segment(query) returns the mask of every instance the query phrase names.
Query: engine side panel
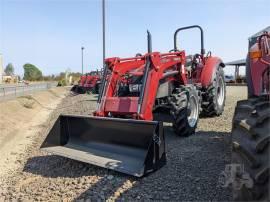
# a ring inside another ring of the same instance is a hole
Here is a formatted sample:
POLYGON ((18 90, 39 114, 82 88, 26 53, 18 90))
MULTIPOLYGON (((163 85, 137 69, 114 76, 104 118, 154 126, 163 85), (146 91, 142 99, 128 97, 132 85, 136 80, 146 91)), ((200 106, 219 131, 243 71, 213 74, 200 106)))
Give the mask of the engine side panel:
POLYGON ((172 86, 171 82, 167 81, 163 83, 158 84, 160 85, 159 86, 157 93, 156 98, 160 98, 169 96, 171 94, 172 90, 172 86))

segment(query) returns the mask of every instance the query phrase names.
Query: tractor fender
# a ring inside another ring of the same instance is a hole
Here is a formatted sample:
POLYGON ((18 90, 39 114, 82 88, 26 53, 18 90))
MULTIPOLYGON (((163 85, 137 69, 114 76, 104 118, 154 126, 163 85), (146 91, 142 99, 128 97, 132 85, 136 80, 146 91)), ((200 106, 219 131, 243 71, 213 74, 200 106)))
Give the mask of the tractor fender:
POLYGON ((205 64, 202 70, 201 77, 201 81, 202 87, 203 87, 207 88, 212 82, 215 76, 216 70, 217 70, 219 66, 224 67, 225 67, 225 65, 220 58, 216 57, 210 57, 206 59, 205 64))

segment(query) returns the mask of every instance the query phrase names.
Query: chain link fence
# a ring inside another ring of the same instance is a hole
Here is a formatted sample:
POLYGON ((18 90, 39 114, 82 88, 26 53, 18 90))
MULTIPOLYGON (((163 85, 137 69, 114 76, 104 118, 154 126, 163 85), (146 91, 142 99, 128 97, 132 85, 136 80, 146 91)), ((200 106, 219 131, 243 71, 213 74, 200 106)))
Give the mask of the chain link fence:
POLYGON ((0 101, 8 100, 19 96, 28 95, 32 93, 40 91, 49 89, 57 86, 57 82, 52 82, 48 83, 42 83, 26 85, 8 86, 3 85, 1 86, 0 87, 0 101))

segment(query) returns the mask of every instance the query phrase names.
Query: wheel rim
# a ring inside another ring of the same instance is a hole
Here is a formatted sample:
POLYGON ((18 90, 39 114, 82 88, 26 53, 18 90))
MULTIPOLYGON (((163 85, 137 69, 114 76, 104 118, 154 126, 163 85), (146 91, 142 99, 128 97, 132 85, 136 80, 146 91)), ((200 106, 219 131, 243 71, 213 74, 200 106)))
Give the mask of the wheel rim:
POLYGON ((194 127, 196 124, 198 119, 199 109, 198 104, 195 97, 193 96, 191 96, 189 100, 188 107, 188 123, 190 127, 194 127))
POLYGON ((219 106, 223 105, 224 100, 225 96, 224 88, 225 90, 224 82, 222 77, 219 77, 217 91, 217 102, 219 106))

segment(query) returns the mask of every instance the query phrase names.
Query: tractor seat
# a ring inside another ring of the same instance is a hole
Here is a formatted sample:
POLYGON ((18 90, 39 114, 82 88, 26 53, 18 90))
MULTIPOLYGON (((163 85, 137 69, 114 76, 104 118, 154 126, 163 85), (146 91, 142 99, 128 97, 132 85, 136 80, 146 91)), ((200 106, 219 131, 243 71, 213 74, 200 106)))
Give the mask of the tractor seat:
POLYGON ((191 67, 193 62, 193 55, 188 55, 187 54, 186 59, 185 67, 191 67))

